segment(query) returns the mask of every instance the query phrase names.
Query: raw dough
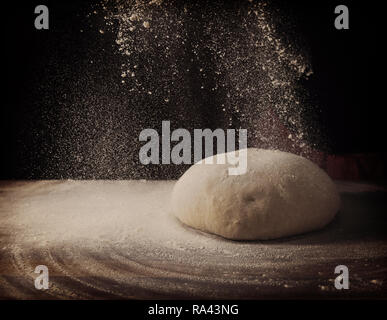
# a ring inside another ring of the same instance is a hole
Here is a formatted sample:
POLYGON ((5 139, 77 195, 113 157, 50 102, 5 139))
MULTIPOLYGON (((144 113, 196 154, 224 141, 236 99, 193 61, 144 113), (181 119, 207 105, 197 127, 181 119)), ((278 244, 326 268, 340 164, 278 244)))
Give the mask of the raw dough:
POLYGON ((251 148, 239 152, 247 152, 247 172, 242 175, 228 175, 229 164, 216 164, 217 156, 214 156, 214 164, 197 163, 188 169, 175 185, 172 193, 171 204, 172 211, 179 220, 190 227, 231 239, 239 240, 270 239, 294 235, 321 228, 328 224, 340 208, 340 198, 335 185, 325 172, 312 162, 300 156, 280 151, 257 149, 251 148))

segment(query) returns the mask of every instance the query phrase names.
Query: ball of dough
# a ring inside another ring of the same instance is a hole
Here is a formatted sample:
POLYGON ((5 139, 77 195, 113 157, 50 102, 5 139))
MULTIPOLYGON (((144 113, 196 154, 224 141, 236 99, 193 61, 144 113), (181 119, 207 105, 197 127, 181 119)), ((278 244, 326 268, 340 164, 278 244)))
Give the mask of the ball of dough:
POLYGON ((335 185, 325 172, 312 162, 300 156, 285 152, 250 148, 239 152, 247 152, 247 170, 245 174, 239 175, 229 175, 228 169, 232 164, 217 164, 217 156, 213 156, 213 164, 198 163, 189 168, 174 186, 171 201, 172 212, 183 223, 194 228, 230 239, 238 240, 271 239, 294 235, 321 228, 328 224, 340 208, 340 198, 335 185))

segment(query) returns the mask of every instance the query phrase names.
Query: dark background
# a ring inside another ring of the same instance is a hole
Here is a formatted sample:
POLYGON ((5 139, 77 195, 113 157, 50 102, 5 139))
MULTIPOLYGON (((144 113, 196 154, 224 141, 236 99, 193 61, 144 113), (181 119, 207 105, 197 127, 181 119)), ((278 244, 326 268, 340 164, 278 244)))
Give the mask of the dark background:
MULTIPOLYGON (((93 165, 80 169, 73 174, 66 174, 71 170, 65 166, 70 160, 63 157, 54 161, 56 148, 61 148, 49 133, 60 128, 62 118, 58 115, 68 102, 77 98, 68 86, 67 92, 62 83, 68 83, 80 87, 89 82, 95 90, 105 90, 105 82, 115 83, 120 81, 111 71, 112 67, 108 62, 117 59, 108 49, 111 40, 107 37, 97 37, 91 21, 86 19, 86 15, 92 11, 93 2, 69 1, 46 1, 42 3, 33 1, 13 2, 4 12, 2 21, 3 41, 2 49, 3 99, 0 117, 1 179, 50 178, 120 178, 124 176, 119 173, 92 174, 93 165), (46 4, 50 11, 50 30, 36 30, 34 26, 34 7, 39 4, 46 4), (85 63, 90 55, 107 62, 99 65, 97 70, 85 63), (78 73, 86 68, 91 71, 80 81, 78 73)), ((330 141, 330 153, 336 154, 355 153, 384 153, 385 120, 383 116, 383 106, 378 100, 380 84, 377 77, 381 70, 381 59, 377 53, 380 46, 377 34, 378 28, 375 13, 378 8, 370 3, 360 2, 322 1, 275 1, 294 15, 295 30, 301 34, 310 48, 314 73, 307 85, 319 101, 322 111, 319 120, 330 141), (348 5, 350 13, 350 30, 336 30, 333 25, 335 17, 334 8, 340 4, 348 5)), ((112 85, 106 95, 110 102, 121 89, 112 85)), ((112 165, 113 172, 120 171, 116 168, 112 165)), ((142 175, 130 174, 135 178, 142 175)))

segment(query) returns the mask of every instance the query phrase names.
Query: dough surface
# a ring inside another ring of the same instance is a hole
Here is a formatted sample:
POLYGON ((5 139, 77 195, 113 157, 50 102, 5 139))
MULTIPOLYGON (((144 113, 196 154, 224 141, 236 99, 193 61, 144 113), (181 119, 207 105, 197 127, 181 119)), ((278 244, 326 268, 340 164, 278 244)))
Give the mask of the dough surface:
POLYGON ((172 194, 171 203, 172 213, 183 223, 196 229, 221 236, 225 238, 237 240, 261 240, 279 238, 303 233, 324 227, 333 219, 340 206, 340 198, 335 185, 328 175, 314 163, 300 156, 285 152, 250 148, 239 152, 247 152, 247 172, 242 175, 228 175, 229 164, 216 164, 217 156, 213 156, 214 164, 204 164, 199 162, 188 169, 175 185, 172 194))

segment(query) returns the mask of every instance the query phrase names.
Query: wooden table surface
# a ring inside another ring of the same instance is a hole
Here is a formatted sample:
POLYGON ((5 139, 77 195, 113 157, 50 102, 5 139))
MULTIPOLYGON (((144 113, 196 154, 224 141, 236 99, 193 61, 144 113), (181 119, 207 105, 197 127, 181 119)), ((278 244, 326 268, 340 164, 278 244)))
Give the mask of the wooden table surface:
POLYGON ((387 289, 387 190, 371 184, 336 181, 342 200, 341 210, 333 222, 322 230, 290 238, 271 241, 233 242, 187 228, 168 215, 168 197, 174 182, 122 181, 0 181, 0 298, 5 299, 122 299, 130 298, 149 299, 256 299, 279 298, 385 298, 387 289), (350 289, 346 290, 337 290, 334 285, 334 270, 337 265, 346 265, 349 270, 350 289), (47 265, 49 272, 49 290, 37 290, 33 284, 37 275, 33 272, 37 265, 47 265), (123 208, 131 208, 126 214, 122 213, 123 208))

